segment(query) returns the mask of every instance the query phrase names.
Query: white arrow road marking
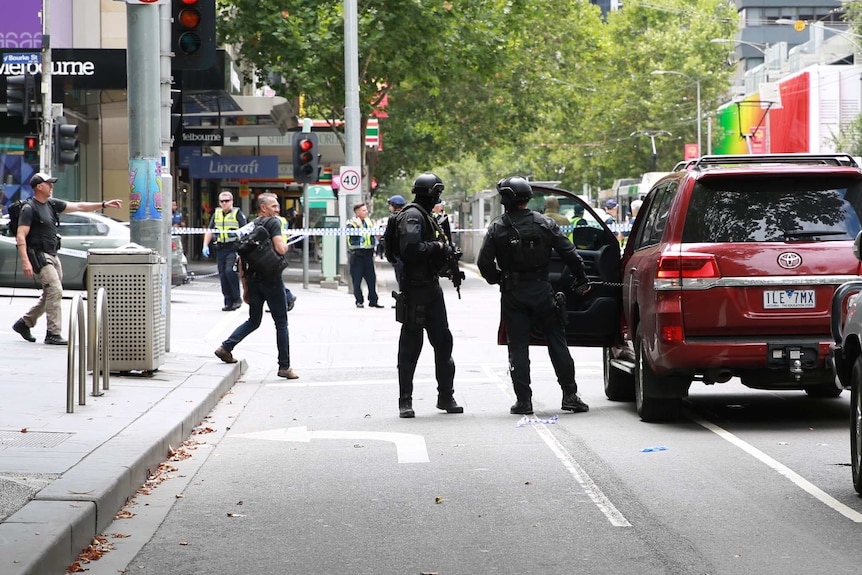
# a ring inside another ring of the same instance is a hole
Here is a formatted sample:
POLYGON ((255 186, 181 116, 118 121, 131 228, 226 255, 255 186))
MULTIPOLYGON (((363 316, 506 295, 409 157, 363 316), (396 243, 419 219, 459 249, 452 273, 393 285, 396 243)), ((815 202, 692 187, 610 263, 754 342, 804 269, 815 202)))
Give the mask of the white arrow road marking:
POLYGON ((387 441, 394 443, 397 451, 399 463, 428 463, 429 459, 425 441, 423 436, 412 434, 388 432, 350 431, 320 430, 308 430, 306 426, 285 428, 266 431, 238 434, 233 437, 292 442, 309 442, 313 439, 341 439, 387 441))

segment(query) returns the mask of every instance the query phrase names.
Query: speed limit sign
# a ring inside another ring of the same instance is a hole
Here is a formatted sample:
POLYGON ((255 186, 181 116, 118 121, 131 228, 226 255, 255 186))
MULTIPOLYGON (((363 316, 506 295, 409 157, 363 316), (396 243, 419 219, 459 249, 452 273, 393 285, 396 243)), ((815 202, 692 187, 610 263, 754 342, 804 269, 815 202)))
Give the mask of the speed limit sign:
POLYGON ((359 192, 361 185, 361 175, 360 168, 355 166, 341 166, 340 171, 340 187, 343 193, 354 193, 359 192))

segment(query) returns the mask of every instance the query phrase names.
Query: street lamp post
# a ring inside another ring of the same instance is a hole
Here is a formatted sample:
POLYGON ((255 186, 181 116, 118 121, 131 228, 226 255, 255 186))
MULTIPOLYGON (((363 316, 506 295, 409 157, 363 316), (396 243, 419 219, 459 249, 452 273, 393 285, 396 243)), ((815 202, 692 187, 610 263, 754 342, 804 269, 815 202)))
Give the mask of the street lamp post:
POLYGON ((672 136, 671 132, 664 130, 638 130, 630 134, 630 137, 641 136, 646 136, 651 139, 652 153, 652 158, 653 162, 651 171, 655 172, 657 169, 657 150, 655 142, 655 138, 659 136, 672 136))
POLYGON ((654 75, 677 75, 688 79, 696 84, 697 118, 697 132, 698 154, 703 155, 702 140, 702 122, 701 99, 701 87, 699 78, 693 78, 690 76, 681 72, 662 70, 657 70, 650 73, 654 75))

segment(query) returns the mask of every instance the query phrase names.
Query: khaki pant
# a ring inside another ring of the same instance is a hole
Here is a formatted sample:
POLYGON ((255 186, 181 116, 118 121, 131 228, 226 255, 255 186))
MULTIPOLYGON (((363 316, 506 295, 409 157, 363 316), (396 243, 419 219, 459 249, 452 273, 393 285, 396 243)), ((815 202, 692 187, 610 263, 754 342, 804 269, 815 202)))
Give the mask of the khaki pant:
POLYGON ((60 261, 58 256, 45 254, 47 263, 37 276, 43 288, 40 298, 37 302, 22 318, 25 324, 30 328, 35 327, 38 318, 45 314, 47 321, 47 333, 62 335, 62 279, 63 275, 60 261))

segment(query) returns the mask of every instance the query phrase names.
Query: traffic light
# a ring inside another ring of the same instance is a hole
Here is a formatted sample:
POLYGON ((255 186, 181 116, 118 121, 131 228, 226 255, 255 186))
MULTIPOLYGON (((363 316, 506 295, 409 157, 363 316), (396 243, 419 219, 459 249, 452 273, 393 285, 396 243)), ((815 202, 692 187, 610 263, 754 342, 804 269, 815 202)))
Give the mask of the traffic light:
POLYGON ((53 139, 54 152, 53 157, 57 166, 70 165, 78 164, 79 158, 79 153, 78 126, 74 124, 69 124, 65 117, 59 117, 55 119, 54 130, 54 141, 53 139))
POLYGON ((173 70, 204 70, 210 68, 215 64, 216 42, 215 22, 216 18, 216 0, 172 0, 172 49, 173 53, 172 66, 173 70))
POLYGON ((318 158, 319 160, 317 134, 309 132, 299 132, 294 135, 293 144, 293 168, 294 180, 298 183, 311 183, 318 181, 318 158))
POLYGON ((6 92, 7 116, 11 117, 16 116, 20 116, 23 120, 23 124, 27 124, 30 120, 31 109, 38 105, 36 101, 36 92, 35 79, 31 74, 27 73, 23 75, 11 76, 6 76, 6 92))
POLYGON ((40 154, 39 137, 38 135, 29 135, 24 138, 24 155, 24 162, 32 166, 38 166, 40 154))

